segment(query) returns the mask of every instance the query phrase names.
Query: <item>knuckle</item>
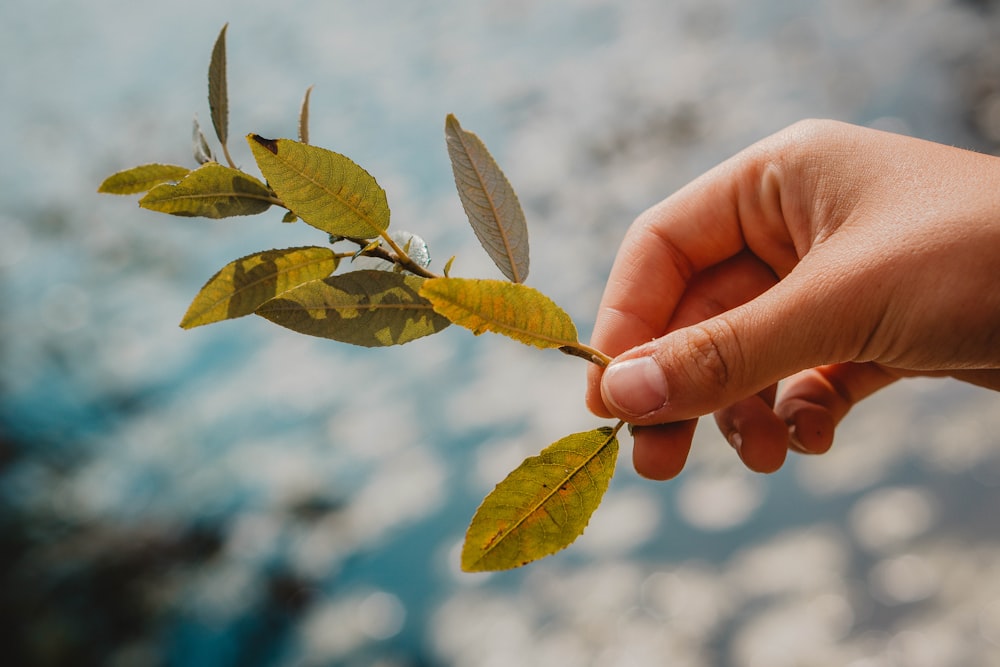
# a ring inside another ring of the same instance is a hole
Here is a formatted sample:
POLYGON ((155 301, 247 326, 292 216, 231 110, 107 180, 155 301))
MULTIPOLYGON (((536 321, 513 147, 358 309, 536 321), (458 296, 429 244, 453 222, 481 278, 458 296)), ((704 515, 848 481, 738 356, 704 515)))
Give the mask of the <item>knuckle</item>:
POLYGON ((724 341, 733 341, 732 330, 724 318, 715 318, 690 327, 687 339, 687 351, 693 363, 690 367, 699 377, 690 378, 700 384, 705 383, 722 388, 727 387, 733 379, 735 364, 734 356, 731 349, 724 341))

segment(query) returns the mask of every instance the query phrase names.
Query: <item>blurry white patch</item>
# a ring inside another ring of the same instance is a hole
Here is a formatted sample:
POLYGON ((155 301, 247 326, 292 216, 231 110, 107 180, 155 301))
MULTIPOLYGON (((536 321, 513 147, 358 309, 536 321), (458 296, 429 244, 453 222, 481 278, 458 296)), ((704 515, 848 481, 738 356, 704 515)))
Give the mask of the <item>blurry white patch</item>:
POLYGON ((571 629, 559 629, 541 634, 537 639, 531 652, 535 657, 536 665, 576 665, 597 664, 592 661, 591 649, 587 644, 586 638, 571 629))
POLYGON ((869 576, 872 593, 879 599, 888 604, 901 604, 919 601, 930 597, 938 590, 939 578, 937 571, 922 557, 912 554, 904 555, 883 560, 873 567, 869 576))
POLYGON ((593 515, 584 533, 574 544, 575 548, 597 556, 605 557, 626 554, 650 539, 660 523, 662 512, 656 496, 649 492, 634 487, 622 490, 608 492, 593 515))
POLYGON ((364 544, 382 538, 389 531, 405 523, 423 518, 441 504, 444 498, 445 469, 439 458, 419 449, 410 449, 391 460, 377 470, 366 486, 357 493, 347 511, 349 522, 355 536, 364 544))
POLYGON ((849 515, 849 522, 858 542, 868 549, 879 551, 890 550, 906 543, 929 530, 935 521, 935 508, 929 494, 925 491, 914 488, 887 488, 869 493, 855 504, 849 515))
POLYGON ((259 512, 246 512, 234 518, 230 526, 225 547, 227 555, 237 560, 253 562, 262 562, 274 552, 277 541, 282 532, 282 522, 278 516, 259 512))
POLYGON ((984 606, 979 615, 978 622, 979 632, 982 637, 992 644, 1000 648, 1000 599, 991 602, 984 606))
POLYGON ((72 491, 70 495, 74 503, 73 515, 93 519, 112 515, 130 502, 135 503, 136 499, 130 496, 130 479, 128 467, 120 462, 107 459, 99 459, 82 468, 72 479, 72 491))
POLYGON ((401 630, 405 621, 406 610, 398 598, 381 590, 321 603, 313 607, 299 627, 306 665, 324 665, 337 660, 371 642, 391 638, 401 630))
POLYGON ((961 409, 930 417, 922 424, 919 453, 923 460, 934 470, 955 474, 976 468, 989 457, 996 454, 996 433, 1000 423, 1000 413, 995 395, 981 392, 971 393, 961 409))
POLYGON ((366 381, 358 384, 349 396, 345 396, 335 415, 330 418, 327 425, 328 436, 332 445, 363 461, 383 460, 415 445, 423 430, 423 423, 412 401, 395 394, 399 393, 377 382, 366 381), (373 384, 378 385, 376 389, 370 388, 373 384))
POLYGON ((549 563, 530 569, 526 589, 532 592, 533 598, 541 604, 543 609, 582 629, 597 628, 606 625, 607 619, 618 617, 636 605, 636 601, 643 579, 643 573, 633 564, 625 560, 604 562, 593 566, 561 570, 549 563))
POLYGON ((842 537, 831 530, 819 528, 793 530, 762 545, 751 548, 736 555, 732 565, 726 573, 732 587, 743 591, 749 595, 760 596, 827 590, 843 584, 848 562, 847 547, 842 537))
POLYGON ((760 506, 763 500, 763 491, 760 481, 744 473, 737 473, 730 475, 691 474, 684 479, 677 498, 679 513, 686 522, 699 529, 709 531, 720 531, 733 528, 746 522, 760 506))
POLYGON ((357 548, 357 543, 345 534, 339 515, 332 513, 313 524, 307 532, 292 543, 289 552, 289 560, 295 572, 308 579, 320 579, 331 576, 332 571, 357 548))
POLYGON ((290 445, 282 439, 271 441, 249 442, 229 451, 226 457, 231 464, 231 469, 258 493, 279 505, 287 505, 315 495, 322 496, 326 490, 328 483, 326 467, 318 451, 303 445, 290 445))
POLYGON ((996 656, 982 655, 968 643, 968 638, 954 628, 943 624, 936 624, 932 626, 921 625, 916 629, 905 630, 893 636, 889 643, 887 654, 891 665, 904 665, 908 667, 939 667, 943 665, 997 665, 996 656))
MULTIPOLYGON (((309 336, 287 334, 274 331, 242 368, 230 377, 227 395, 240 397, 242 403, 252 402, 296 414, 308 414, 330 409, 331 395, 343 394, 342 384, 373 373, 367 372, 349 373, 342 360, 350 353, 346 350, 329 347, 329 341, 309 336), (259 380, 263 377, 269 379, 266 383, 259 380)), ((365 384, 375 384, 378 388, 384 384, 366 379, 365 384)), ((216 383, 214 390, 221 393, 222 389, 216 383)))
POLYGON ((813 599, 799 599, 769 609, 752 617, 750 621, 738 630, 734 640, 735 664, 747 667, 795 667, 806 664, 842 664, 836 657, 838 644, 847 635, 854 621, 853 611, 843 597, 833 594, 825 594, 813 599), (821 662, 813 662, 819 656, 824 656, 825 660, 821 662))
POLYGON ((201 568, 191 584, 190 599, 196 614, 204 621, 211 624, 223 624, 232 622, 249 608, 253 608, 258 602, 262 586, 262 581, 256 568, 231 561, 220 561, 212 565, 201 568))
POLYGON ((457 665, 530 665, 530 650, 537 621, 537 610, 531 601, 522 597, 512 599, 475 593, 457 595, 450 598, 436 611, 430 625, 431 642, 437 655, 441 657, 444 664, 457 665))
POLYGON ((719 626, 741 604, 742 596, 726 586, 718 571, 706 564, 688 563, 669 571, 653 573, 646 578, 641 586, 641 604, 653 615, 664 622, 674 632, 700 644, 706 643, 719 626))
POLYGON ((380 590, 372 593, 358 603, 356 616, 359 629, 370 638, 377 640, 389 639, 399 633, 405 623, 406 611, 399 598, 392 594, 380 590))
MULTIPOLYGON (((530 398, 541 396, 542 387, 547 386, 547 380, 537 369, 539 350, 528 348, 505 338, 491 334, 485 334, 476 341, 479 352, 472 360, 473 368, 469 369, 468 374, 471 380, 460 386, 455 385, 445 398, 445 410, 450 417, 451 427, 459 432, 502 424, 523 423, 529 418, 533 410, 544 409, 538 404, 532 405, 530 398), (526 390, 525 380, 530 375, 530 392, 526 390)), ((536 453, 549 443, 539 443, 536 453)), ((460 335, 462 332, 452 331, 445 335, 460 335)))

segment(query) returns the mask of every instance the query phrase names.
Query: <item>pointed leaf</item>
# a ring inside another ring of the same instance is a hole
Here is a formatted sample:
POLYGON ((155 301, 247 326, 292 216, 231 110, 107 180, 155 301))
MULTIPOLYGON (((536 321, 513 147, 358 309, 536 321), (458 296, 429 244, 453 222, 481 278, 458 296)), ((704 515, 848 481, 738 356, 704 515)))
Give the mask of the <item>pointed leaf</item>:
POLYGON ((214 45, 211 57, 208 76, 209 102, 212 121, 217 136, 221 144, 226 145, 228 137, 228 99, 226 61, 226 32, 229 24, 227 22, 221 30, 214 45))
POLYGON ((578 341, 577 331, 569 315, 550 299, 536 289, 520 284, 497 280, 454 278, 436 278, 427 280, 421 288, 421 295, 431 301, 436 311, 453 322, 471 330, 477 335, 485 331, 491 331, 540 348, 553 348, 576 345, 578 341))
POLYGON ((526 279, 529 267, 529 248, 527 227, 524 214, 514 190, 504 174, 478 136, 462 129, 454 115, 448 114, 446 121, 446 141, 458 192, 468 218, 481 244, 503 274, 513 282, 520 283, 526 279))
POLYGON ((483 501, 468 528, 461 557, 462 568, 467 571, 492 571, 514 568, 563 549, 582 534, 593 512, 599 505, 614 473, 618 451, 616 430, 604 427, 591 431, 570 435, 552 444, 535 457, 528 458, 505 478, 483 501))
POLYGON ((370 174, 345 156, 328 150, 285 139, 269 140, 253 134, 248 136, 248 142, 260 169, 270 185, 286 206, 308 224, 334 235, 353 238, 368 239, 377 237, 388 228, 390 214, 385 192, 370 174))
POLYGON ((306 90, 301 107, 299 121, 299 141, 304 144, 309 144, 309 112, 310 96, 314 86, 309 86, 306 90))
POLYGON ((191 304, 180 325, 186 329, 210 323, 244 316, 253 313, 260 305, 279 294, 308 281, 329 276, 337 267, 339 259, 331 249, 323 247, 298 247, 257 253, 230 262, 211 278, 200 291, 191 304))
POLYGON ((367 347, 378 347, 401 344, 440 331, 449 325, 448 320, 435 313, 430 304, 419 295, 419 287, 424 278, 375 270, 359 270, 305 283, 263 304, 256 312, 271 321, 298 332, 367 347))
POLYGON ((234 216, 258 214, 268 209, 274 199, 265 185, 258 180, 238 170, 210 161, 191 172, 176 185, 168 184, 159 185, 149 191, 139 202, 140 207, 179 216, 198 216, 210 218, 222 218, 234 216))
POLYGON ((148 164, 135 167, 118 172, 105 179, 98 188, 98 193, 125 195, 143 193, 161 184, 179 181, 191 171, 181 166, 158 164, 148 164))

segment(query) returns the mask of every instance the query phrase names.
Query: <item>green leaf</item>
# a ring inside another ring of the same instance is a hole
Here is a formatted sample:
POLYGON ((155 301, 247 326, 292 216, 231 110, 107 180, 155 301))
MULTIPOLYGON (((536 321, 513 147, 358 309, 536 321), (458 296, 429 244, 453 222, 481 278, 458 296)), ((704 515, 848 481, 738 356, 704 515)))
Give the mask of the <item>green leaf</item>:
POLYGON ((221 144, 226 145, 228 137, 228 99, 226 61, 226 32, 229 24, 226 23, 221 30, 213 47, 208 74, 209 103, 212 121, 217 136, 221 144))
POLYGON ((361 239, 375 238, 388 228, 390 214, 385 192, 370 174, 345 156, 328 150, 287 139, 270 140, 251 133, 247 139, 261 172, 286 206, 308 224, 333 235, 361 239))
POLYGON ((300 143, 309 144, 309 111, 310 99, 313 86, 309 86, 306 90, 301 107, 299 119, 299 127, 298 131, 300 143))
POLYGON ((99 193, 122 195, 136 194, 145 192, 160 184, 178 181, 186 176, 191 170, 181 166, 158 164, 149 164, 138 166, 115 173, 104 180, 98 188, 99 193))
POLYGON ((526 220, 515 191, 478 136, 462 129, 454 115, 448 114, 445 126, 446 142, 459 195, 471 225, 481 244, 503 274, 513 282, 520 283, 526 279, 529 267, 529 247, 526 220))
POLYGON ((209 162, 192 171, 177 184, 161 184, 150 190, 139 202, 140 207, 179 216, 196 216, 215 218, 257 214, 267 210, 273 201, 272 195, 264 184, 244 172, 213 162, 209 162))
POLYGON ((180 325, 185 329, 251 314, 264 302, 290 289, 308 281, 329 276, 337 267, 339 260, 331 249, 323 247, 298 247, 270 250, 250 255, 230 262, 211 278, 200 291, 191 304, 180 325))
POLYGON ((301 333, 367 347, 378 347, 401 344, 438 332, 449 325, 448 320, 435 313, 430 303, 419 295, 419 288, 424 279, 414 276, 374 270, 359 270, 308 282, 290 290, 263 304, 255 313, 275 323, 301 333))
POLYGON ((528 458, 495 487, 479 507, 467 531, 461 557, 462 568, 466 571, 491 571, 515 568, 563 549, 583 533, 593 512, 599 505, 614 473, 618 452, 617 429, 604 427, 591 431, 570 435, 552 444, 535 457, 528 458))
POLYGON ((536 289, 520 284, 497 280, 454 278, 437 278, 427 280, 421 288, 421 295, 432 303, 436 311, 454 323, 469 329, 478 335, 485 331, 491 331, 540 348, 554 348, 577 345, 577 331, 569 315, 550 299, 536 289))

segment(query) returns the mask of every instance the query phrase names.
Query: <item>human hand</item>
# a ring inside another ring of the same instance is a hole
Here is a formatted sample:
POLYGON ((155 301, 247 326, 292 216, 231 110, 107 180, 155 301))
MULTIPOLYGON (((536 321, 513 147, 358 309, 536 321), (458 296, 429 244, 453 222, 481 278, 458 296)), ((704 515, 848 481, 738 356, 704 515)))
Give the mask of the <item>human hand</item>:
POLYGON ((597 316, 591 345, 616 358, 606 369, 590 369, 586 403, 596 415, 623 419, 635 425, 633 459, 638 473, 659 480, 675 476, 685 464, 697 418, 712 412, 720 429, 750 469, 766 473, 780 468, 788 450, 820 454, 831 447, 835 426, 855 403, 904 375, 945 375, 1000 390, 1000 159, 908 137, 827 121, 802 121, 741 152, 641 215, 628 231, 617 254, 597 316))

